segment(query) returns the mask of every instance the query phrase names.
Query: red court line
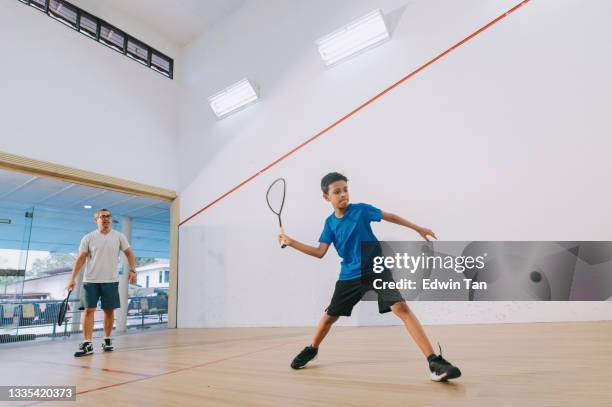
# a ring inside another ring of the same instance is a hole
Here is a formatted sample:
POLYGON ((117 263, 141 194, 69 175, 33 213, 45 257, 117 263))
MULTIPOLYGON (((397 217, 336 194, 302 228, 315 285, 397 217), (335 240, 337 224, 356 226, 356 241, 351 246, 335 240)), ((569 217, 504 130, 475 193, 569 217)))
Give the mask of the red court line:
MULTIPOLYGON (((116 383, 76 392, 76 396, 81 395, 97 391, 142 381, 158 377, 198 368, 236 358, 242 357, 291 344, 301 342, 303 342, 303 339, 292 341, 244 353, 210 361, 195 365, 177 369, 166 372, 153 375, 150 375, 116 383)), ((41 400, 26 404, 22 404, 22 406, 30 406, 37 405, 41 403, 50 402, 41 400)))
POLYGON ((358 107, 324 129, 301 144, 263 168, 239 184, 235 186, 187 218, 179 223, 179 227, 192 219, 258 176, 297 151, 318 138, 350 117, 401 84, 446 55, 487 29, 506 17, 530 1, 531 0, 524 0, 471 34, 449 48, 410 73, 395 83, 362 104, 358 107))
MULTIPOLYGON (((80 395, 105 389, 150 379, 166 375, 172 374, 205 366, 237 358, 246 356, 292 344, 304 342, 302 338, 297 340, 286 342, 272 346, 267 347, 244 353, 210 361, 195 365, 177 369, 170 371, 153 375, 148 375, 147 377, 143 377, 121 382, 90 389, 75 393, 80 395)), ((29 406, 41 404, 49 401, 42 401, 36 401, 26 404, 22 404, 22 406, 29 406)))
POLYGON ((303 342, 303 338, 299 340, 292 341, 244 353, 210 361, 195 365, 177 369, 170 371, 149 376, 103 386, 79 392, 76 395, 80 395, 96 391, 119 386, 127 384, 146 380, 180 372, 190 370, 225 361, 273 349, 298 342, 303 342))
POLYGON ((79 368, 87 369, 98 370, 111 373, 116 373, 137 376, 147 378, 152 375, 146 374, 133 372, 95 366, 83 365, 68 363, 54 361, 36 360, 20 360, 17 362, 22 362, 38 364, 42 363, 55 365, 58 366, 65 366, 79 368))

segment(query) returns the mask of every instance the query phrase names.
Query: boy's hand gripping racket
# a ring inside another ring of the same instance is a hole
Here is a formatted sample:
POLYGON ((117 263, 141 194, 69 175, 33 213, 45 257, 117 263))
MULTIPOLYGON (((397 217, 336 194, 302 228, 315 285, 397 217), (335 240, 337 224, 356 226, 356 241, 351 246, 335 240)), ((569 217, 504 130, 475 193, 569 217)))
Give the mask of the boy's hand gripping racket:
MULTIPOLYGON (((286 183, 284 178, 278 178, 270 185, 267 191, 266 196, 266 200, 269 207, 272 212, 278 216, 279 225, 281 234, 284 234, 281 217, 282 210, 284 205, 286 188, 286 183)), ((287 245, 281 242, 281 248, 285 248, 287 245)))

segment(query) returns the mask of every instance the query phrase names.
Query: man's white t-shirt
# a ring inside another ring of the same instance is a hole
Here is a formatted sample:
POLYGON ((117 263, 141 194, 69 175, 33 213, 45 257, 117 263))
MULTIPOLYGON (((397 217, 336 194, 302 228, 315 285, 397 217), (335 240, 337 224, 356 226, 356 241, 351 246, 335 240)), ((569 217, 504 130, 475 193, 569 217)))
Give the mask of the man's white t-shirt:
POLYGON ((104 234, 97 230, 91 232, 84 236, 81 241, 79 251, 87 253, 87 258, 83 281, 96 283, 119 282, 117 266, 120 252, 127 250, 130 246, 128 241, 123 233, 111 229, 109 233, 104 234))

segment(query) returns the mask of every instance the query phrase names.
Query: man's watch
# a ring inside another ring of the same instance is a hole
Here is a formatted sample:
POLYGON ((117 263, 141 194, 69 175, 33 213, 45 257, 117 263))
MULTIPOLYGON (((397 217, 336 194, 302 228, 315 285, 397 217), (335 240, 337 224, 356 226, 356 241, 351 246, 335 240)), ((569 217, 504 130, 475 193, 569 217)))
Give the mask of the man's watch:
POLYGON ((133 269, 132 269, 128 272, 133 273, 137 274, 135 273, 137 272, 133 269))

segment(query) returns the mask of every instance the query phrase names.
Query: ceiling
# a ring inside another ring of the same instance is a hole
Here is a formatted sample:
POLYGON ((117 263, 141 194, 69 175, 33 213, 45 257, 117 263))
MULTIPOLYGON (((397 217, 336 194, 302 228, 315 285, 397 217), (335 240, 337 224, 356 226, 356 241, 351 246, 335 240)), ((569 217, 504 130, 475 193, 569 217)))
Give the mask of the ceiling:
POLYGON ((0 222, 0 249, 21 249, 27 241, 30 250, 61 251, 74 251, 83 235, 96 228, 93 218, 94 211, 99 208, 106 208, 112 211, 115 229, 121 230, 123 219, 128 218, 132 219, 132 244, 135 254, 140 257, 168 257, 170 221, 170 203, 158 200, 66 182, 59 180, 0 169, 0 219, 11 219, 10 224, 0 222), (33 212, 33 218, 26 218, 25 212, 33 212), (88 210, 85 205, 92 206, 88 210), (27 233, 30 228, 32 233, 27 233))
MULTIPOLYGON (((103 5, 140 21, 144 23, 166 38, 172 41, 180 47, 185 46, 200 34, 209 29, 218 22, 242 6, 246 0, 119 0, 104 0, 103 5)), ((129 32, 129 27, 124 28, 129 32)))

